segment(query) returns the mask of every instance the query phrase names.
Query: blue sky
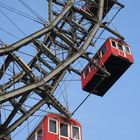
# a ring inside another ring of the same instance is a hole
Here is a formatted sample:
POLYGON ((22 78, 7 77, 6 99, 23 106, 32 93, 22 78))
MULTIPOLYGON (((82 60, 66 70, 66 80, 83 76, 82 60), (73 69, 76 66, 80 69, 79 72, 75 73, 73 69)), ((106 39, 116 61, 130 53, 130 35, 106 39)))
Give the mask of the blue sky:
MULTIPOLYGON (((125 140, 123 139, 132 140, 140 140, 140 132, 139 134, 140 126, 140 92, 139 94, 140 88, 140 79, 139 81, 140 63, 139 59, 140 53, 139 49, 140 41, 140 31, 139 27, 140 23, 140 19, 139 17, 140 11, 139 4, 140 6, 140 1, 133 1, 119 0, 126 6, 119 14, 116 18, 113 24, 115 25, 122 35, 124 35, 127 43, 131 46, 134 57, 135 62, 121 78, 114 85, 107 93, 103 98, 95 96, 96 95, 91 96, 77 112, 74 116, 77 120, 81 123, 83 131, 83 140, 125 140)), ((34 29, 29 28, 29 26, 23 26, 21 21, 17 19, 18 25, 22 26, 22 30, 26 29, 26 33, 30 34, 38 28, 36 25, 34 29)), ((7 23, 3 17, 0 22, 0 27, 13 29, 13 26, 7 23)), ((26 132, 23 132, 14 137, 14 140, 19 140, 25 139, 26 132)), ((40 7, 34 3, 33 6, 37 10, 35 11, 40 11, 46 7, 41 0, 39 0, 40 4, 44 7, 40 7)), ((4 36, 0 31, 0 38, 6 41, 6 33, 4 36)), ((73 93, 81 92, 81 89, 74 87, 73 93)), ((45 18, 45 13, 47 16, 47 11, 45 12, 44 9, 42 13, 45 18)), ((75 102, 81 97, 77 97, 78 98, 73 101, 75 102)), ((77 84, 73 86, 82 86, 77 84)), ((9 42, 13 41, 13 39, 10 39, 9 42)), ((19 34, 20 38, 23 36, 19 34)), ((8 0, 4 2, 8 3, 8 0)), ((14 33, 18 33, 15 30, 14 33)), ((72 101, 69 102, 72 104, 72 101)), ((81 93, 81 95, 85 93, 81 93)))

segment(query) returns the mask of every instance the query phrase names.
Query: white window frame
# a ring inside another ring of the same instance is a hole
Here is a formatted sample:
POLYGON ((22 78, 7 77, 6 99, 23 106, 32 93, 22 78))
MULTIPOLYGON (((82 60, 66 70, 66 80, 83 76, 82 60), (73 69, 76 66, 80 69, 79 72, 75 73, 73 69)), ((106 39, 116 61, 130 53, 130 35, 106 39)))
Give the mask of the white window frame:
POLYGON ((127 54, 131 54, 131 50, 130 50, 129 46, 125 45, 124 44, 125 50, 125 51, 127 54), (127 48, 129 49, 129 52, 126 51, 126 47, 127 48))
POLYGON ((37 132, 35 132, 35 140, 37 140, 37 132))
POLYGON ((126 51, 124 49, 124 45, 120 43, 117 43, 117 46, 118 50, 125 53, 126 51), (122 45, 122 50, 120 50, 118 44, 122 45))
POLYGON ((43 127, 41 125, 41 127, 40 126, 38 130, 37 128, 36 135, 36 140, 37 140, 38 136, 38 132, 41 128, 42 131, 42 132, 41 136, 43 137, 43 127))
POLYGON ((85 72, 88 68, 88 72, 89 74, 90 70, 89 66, 85 68, 83 72, 83 74, 84 80, 86 78, 88 74, 85 73, 85 72))
POLYGON ((100 52, 100 56, 101 58, 105 55, 108 50, 107 46, 105 45, 101 48, 100 52), (103 55, 103 49, 106 49, 104 53, 103 55))
POLYGON ((71 125, 71 130, 72 134, 71 138, 72 136, 72 140, 81 140, 81 131, 79 126, 75 125, 71 125), (73 127, 77 127, 79 131, 79 139, 74 139, 73 136, 73 127))
POLYGON ((114 48, 118 49, 118 46, 116 41, 112 39, 110 40, 111 42, 111 46, 114 48), (112 41, 115 42, 116 47, 113 46, 112 41))
POLYGON ((83 71, 83 77, 85 80, 85 73, 83 71))
POLYGON ((41 135, 43 138, 43 129, 42 125, 36 130, 35 135, 35 140, 37 140, 38 132, 41 128, 42 131, 42 135, 41 135))
POLYGON ((95 66, 94 65, 93 63, 89 63, 88 68, 89 66, 89 72, 91 72, 95 66), (92 69, 91 67, 92 65, 92 69))
POLYGON ((57 120, 52 118, 48 118, 48 132, 52 134, 58 135, 58 121, 57 120), (50 131, 49 127, 50 129, 50 120, 52 120, 56 122, 56 133, 55 133, 51 131, 50 131))
POLYGON ((60 120, 59 127, 59 133, 60 137, 64 138, 69 139, 70 135, 70 125, 68 123, 64 122, 61 122, 60 120), (67 137, 62 135, 61 136, 61 131, 60 124, 63 124, 68 126, 68 136, 67 137))

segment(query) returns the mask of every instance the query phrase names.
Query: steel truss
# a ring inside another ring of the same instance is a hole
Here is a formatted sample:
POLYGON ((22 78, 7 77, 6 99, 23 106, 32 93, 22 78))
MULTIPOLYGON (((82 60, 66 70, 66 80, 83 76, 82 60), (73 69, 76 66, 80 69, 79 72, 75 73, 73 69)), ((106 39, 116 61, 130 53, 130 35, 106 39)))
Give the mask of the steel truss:
POLYGON ((80 71, 74 68, 71 64, 81 57, 93 63, 103 74, 104 78, 110 75, 105 69, 100 66, 95 62, 88 56, 86 51, 90 45, 94 44, 93 40, 99 28, 103 28, 120 38, 125 39, 121 35, 114 31, 104 24, 102 22, 104 18, 113 6, 114 4, 118 4, 121 8, 125 7, 117 1, 113 0, 94 0, 93 3, 94 11, 86 11, 81 8, 77 7, 74 0, 67 1, 63 2, 59 2, 59 0, 48 0, 49 12, 49 23, 45 24, 43 28, 28 36, 10 45, 3 45, 0 49, 0 56, 6 56, 5 60, 1 66, 0 71, 0 80, 5 75, 6 71, 10 65, 10 63, 14 62, 20 67, 20 71, 10 78, 10 80, 1 85, 0 92, 0 103, 10 102, 13 107, 13 109, 7 118, 3 123, 0 128, 0 138, 2 138, 9 134, 13 131, 40 108, 43 104, 48 104, 52 106, 67 117, 67 118, 71 117, 71 114, 53 95, 58 86, 60 82, 68 71, 71 71, 79 75, 80 75, 80 71), (22 57, 18 55, 17 51, 25 47, 30 44, 31 44, 35 47, 37 51, 33 56, 28 63, 22 57), (23 105, 31 93, 38 95, 41 98, 40 101, 33 106, 28 110, 25 109, 23 105), (62 50, 66 52, 63 57, 58 57, 54 51, 54 49, 62 50), (18 111, 20 111, 23 115, 13 122, 12 121, 18 111), (53 8, 52 4, 60 7, 61 11, 60 14, 56 9, 56 12, 53 8), (83 22, 87 22, 89 26, 84 26, 83 22), (17 83, 21 83, 20 87, 15 86, 17 83), (38 70, 37 74, 33 71, 35 68, 37 72, 38 70), (14 89, 10 88, 15 85, 14 89), (79 15, 79 18, 74 18, 79 15), (43 65, 42 68, 39 64, 43 65), (50 60, 53 63, 49 63, 50 60), (40 38, 44 38, 43 40, 40 38))

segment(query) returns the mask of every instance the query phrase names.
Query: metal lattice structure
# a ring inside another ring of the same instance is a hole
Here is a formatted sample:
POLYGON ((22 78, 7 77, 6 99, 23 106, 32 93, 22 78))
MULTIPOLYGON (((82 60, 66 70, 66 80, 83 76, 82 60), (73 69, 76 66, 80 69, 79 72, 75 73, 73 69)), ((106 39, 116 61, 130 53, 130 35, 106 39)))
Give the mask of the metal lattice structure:
POLYGON ((1 86, 0 91, 0 103, 10 102, 13 107, 13 109, 5 120, 2 124, 0 128, 0 138, 4 137, 12 132, 42 106, 46 104, 53 106, 57 110, 68 118, 71 117, 71 113, 60 103, 54 95, 55 91, 67 72, 73 72, 76 74, 80 75, 80 71, 73 66, 72 64, 80 58, 90 61, 103 73, 104 77, 110 75, 107 71, 91 59, 88 55, 87 50, 90 45, 94 47, 94 43, 93 39, 100 28, 102 28, 110 32, 120 38, 124 39, 120 34, 110 29, 107 25, 103 23, 103 20, 111 9, 115 4, 120 6, 120 10, 123 6, 118 1, 114 0, 91 0, 93 10, 84 10, 85 1, 81 1, 81 5, 79 8, 76 4, 76 1, 72 0, 66 0, 61 1, 57 0, 48 0, 48 7, 49 22, 45 24, 43 28, 20 40, 10 45, 4 44, 0 49, 0 57, 4 57, 4 61, 0 68, 0 77, 1 81, 7 70, 14 63, 15 65, 14 74, 9 77, 1 86), (31 107, 30 109, 26 110, 23 105, 28 98, 31 94, 35 94, 40 97, 40 100, 31 107), (25 60, 24 55, 20 56, 18 51, 27 50, 28 47, 30 47, 30 51, 33 57, 30 57, 25 60), (23 115, 13 121, 12 121, 15 116, 19 110, 23 115), (59 11, 56 9, 53 7, 58 7, 59 11), (59 52, 64 52, 66 53, 59 54, 59 52), (35 48, 38 51, 34 51, 35 48))

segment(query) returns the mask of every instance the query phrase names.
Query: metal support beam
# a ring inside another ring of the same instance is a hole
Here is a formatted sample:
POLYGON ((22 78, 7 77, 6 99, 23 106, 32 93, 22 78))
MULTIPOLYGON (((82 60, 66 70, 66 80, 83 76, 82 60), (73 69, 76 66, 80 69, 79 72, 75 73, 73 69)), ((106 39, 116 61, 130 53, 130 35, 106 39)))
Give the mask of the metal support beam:
POLYGON ((116 36, 122 40, 126 39, 124 37, 124 36, 121 35, 113 30, 107 26, 106 26, 103 24, 101 24, 101 27, 105 29, 116 36))
POLYGON ((13 58, 19 65, 26 73, 28 75, 31 77, 35 77, 33 73, 32 72, 31 68, 19 57, 17 57, 14 53, 10 53, 10 54, 13 58))
POLYGON ((93 21, 93 24, 98 22, 100 24, 100 28, 101 27, 105 29, 114 35, 118 37, 123 40, 124 40, 124 37, 120 34, 116 32, 104 24, 103 25, 102 21, 95 18, 89 13, 83 10, 82 9, 82 13, 84 13, 85 17, 87 17, 92 23, 93 21))
POLYGON ((54 0, 49 0, 48 3, 48 10, 49 8, 48 12, 49 10, 48 19, 51 24, 53 17, 52 9, 53 11, 52 7, 53 9, 52 5, 52 1, 54 0))
POLYGON ((69 3, 61 14, 57 17, 56 18, 53 22, 52 20, 52 23, 46 27, 28 36, 24 38, 9 46, 2 48, 0 48, 0 56, 8 54, 10 52, 17 50, 23 46, 28 44, 32 42, 33 40, 38 38, 45 34, 46 34, 52 30, 60 21, 67 13, 71 8, 73 6, 73 2, 72 2, 70 3, 69 3))
POLYGON ((37 59, 49 69, 52 70, 55 69, 44 60, 40 57, 37 59))
MULTIPOLYGON (((19 103, 16 104, 13 110, 8 117, 2 126, 1 125, 0 132, 2 132, 5 128, 6 130, 6 128, 14 117, 18 111, 19 109, 20 111, 20 107, 21 108, 23 104, 26 100, 29 94, 25 94, 27 95, 23 95, 20 100, 19 103)), ((25 111, 24 114, 26 113, 25 111)))
MULTIPOLYGON (((68 111, 59 103, 59 101, 52 95, 48 93, 50 92, 45 90, 47 89, 43 86, 38 88, 35 90, 39 90, 38 94, 43 98, 47 98, 48 99, 47 103, 48 102, 55 108, 60 112, 64 114, 68 117, 69 116, 68 113, 69 115, 68 111)), ((6 127, 10 121, 11 121, 13 117, 11 116, 14 116, 18 110, 19 108, 20 110, 20 105, 26 100, 21 100, 20 104, 17 104, 16 109, 13 110, 13 111, 8 118, 8 119, 5 123, 3 127, 6 127)), ((34 81, 37 79, 33 76, 32 76, 30 81, 34 81)), ((26 95, 30 93, 30 90, 29 92, 24 95, 26 95)), ((25 84, 29 84, 27 83, 29 82, 25 83, 25 84)), ((57 78, 56 81, 58 81, 57 78)))
POLYGON ((0 79, 1 79, 7 69, 9 65, 13 60, 11 56, 12 55, 8 55, 0 69, 0 79))
MULTIPOLYGON (((22 79, 25 75, 26 74, 23 70, 22 72, 15 76, 8 82, 6 83, 2 86, 4 90, 5 90, 11 87, 12 85, 20 80, 22 80, 22 79)), ((33 67, 35 62, 37 61, 37 58, 40 54, 40 52, 36 54, 34 58, 30 61, 28 65, 31 67, 33 67)), ((10 102, 15 109, 17 105, 19 105, 17 101, 15 99, 11 99, 10 102)), ((19 110, 22 114, 26 113, 26 111, 24 107, 22 105, 19 109, 19 110)), ((8 55, 11 57, 11 54, 8 55)), ((11 60, 13 60, 12 57, 11 60)))
MULTIPOLYGON (((3 85, 2 86, 4 90, 8 89, 9 88, 15 83, 21 80, 22 80, 22 79, 25 75, 26 74, 25 71, 23 71, 19 73, 18 74, 11 78, 11 80, 3 85)), ((41 54, 39 51, 32 59, 29 63, 28 65, 31 69, 32 68, 38 59, 41 54)))
POLYGON ((85 34, 86 33, 87 35, 88 31, 83 28, 80 24, 73 20, 66 17, 65 16, 66 20, 67 22, 68 20, 68 22, 71 26, 75 25, 73 26, 77 27, 77 30, 85 34))
MULTIPOLYGON (((82 47, 78 52, 74 54, 69 58, 62 64, 61 64, 55 69, 50 73, 43 79, 37 82, 26 86, 9 92, 5 94, 1 94, 0 97, 0 102, 4 102, 10 99, 11 98, 16 97, 25 93, 28 91, 32 90, 43 85, 47 82, 54 76, 67 67, 73 62, 77 59, 82 55, 84 54, 89 45, 92 40, 92 39, 95 35, 100 26, 100 24, 98 23, 96 23, 89 33, 88 36, 85 41, 82 47)), ((98 19, 99 20, 101 21, 102 20, 103 8, 104 0, 100 0, 99 12, 98 19)))
POLYGON ((43 69, 40 65, 36 64, 35 63, 34 68, 35 68, 41 73, 44 75, 47 75, 49 73, 47 71, 43 69))
POLYGON ((73 72, 80 76, 81 76, 81 72, 78 70, 71 67, 69 67, 68 70, 73 72))
POLYGON ((41 42, 37 40, 35 40, 34 43, 35 46, 39 48, 42 52, 44 54, 51 60, 55 63, 57 64, 62 62, 60 60, 56 58, 55 54, 45 45, 41 42))
MULTIPOLYGON (((51 1, 60 6, 65 6, 65 4, 61 2, 60 2, 57 0, 53 0, 51 1)), ((49 1, 50 0, 48 0, 48 1, 49 1)))
MULTIPOLYGON (((6 136, 16 129, 19 125, 20 125, 30 116, 35 112, 42 106, 46 103, 47 100, 48 102, 48 98, 46 97, 40 101, 35 105, 27 112, 12 124, 6 129, 1 132, 0 133, 0 138, 2 138, 6 136)), ((60 81, 62 80, 64 75, 65 75, 65 71, 64 70, 60 76, 59 76, 57 81, 53 83, 53 87, 49 94, 51 95, 55 90, 57 86, 58 86, 60 81)), ((65 115, 68 117, 69 117, 72 115, 68 113, 68 114, 65 115)))
MULTIPOLYGON (((13 108, 17 108, 15 107, 19 104, 18 103, 15 99, 11 99, 10 102, 12 104, 13 108)), ((19 108, 19 111, 23 114, 25 114, 27 112, 25 108, 22 106, 19 108)))
POLYGON ((55 39, 54 44, 61 48, 66 50, 70 50, 70 47, 65 44, 63 44, 63 43, 56 40, 55 39))
MULTIPOLYGON (((53 94, 45 91, 47 90, 43 90, 40 92, 44 93, 42 92, 46 92, 45 101, 50 103, 53 107, 61 113, 63 114, 68 118, 72 117, 71 116, 67 109, 52 95, 53 94)), ((43 97, 43 99, 44 99, 44 98, 43 97)))
POLYGON ((55 32, 53 33, 56 33, 58 37, 59 37, 65 42, 69 45, 72 46, 74 46, 74 41, 73 43, 72 39, 69 38, 64 34, 56 29, 52 30, 55 32))

